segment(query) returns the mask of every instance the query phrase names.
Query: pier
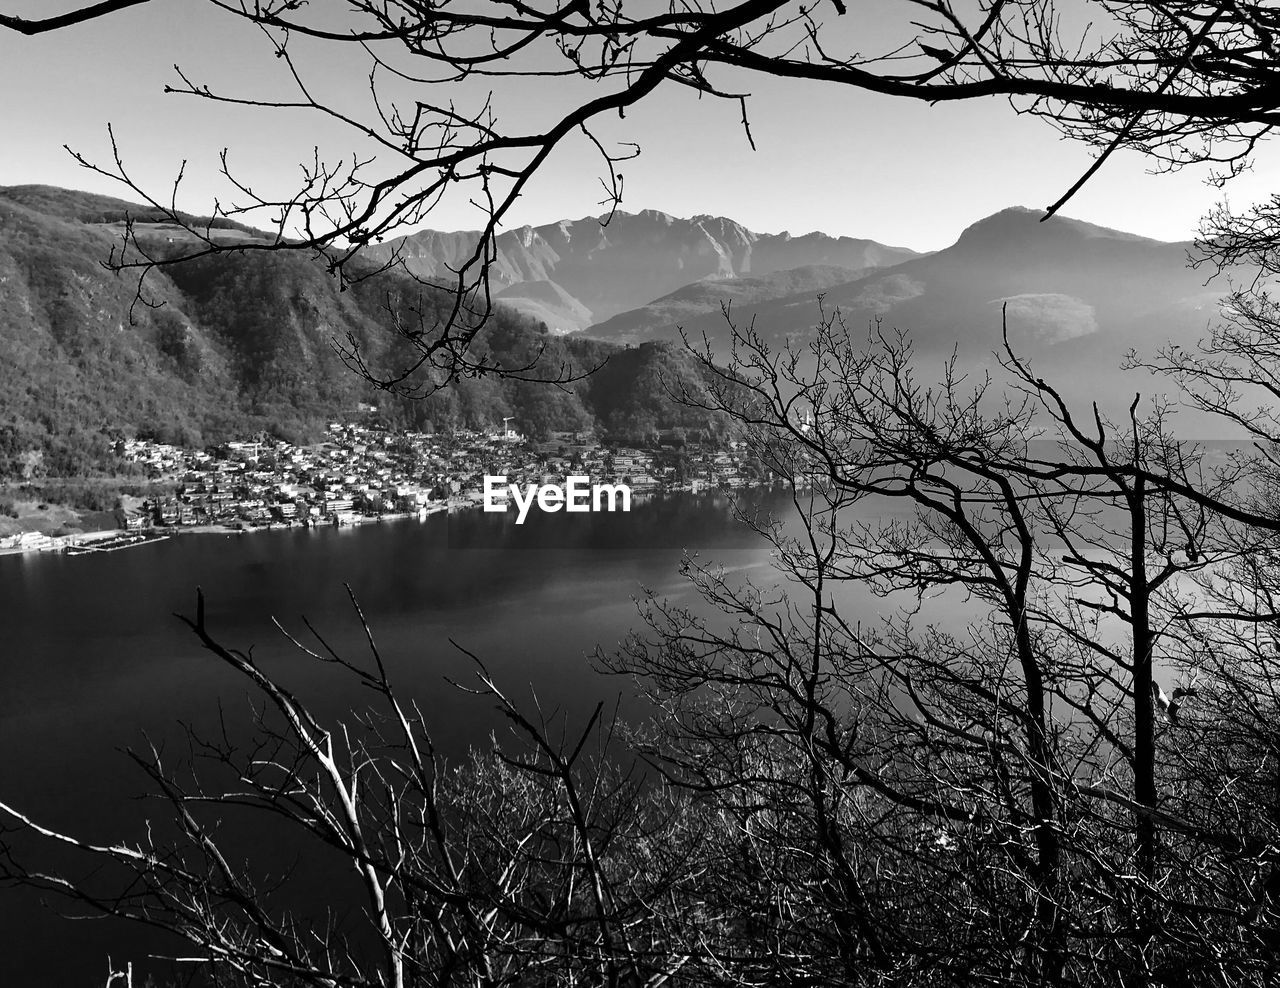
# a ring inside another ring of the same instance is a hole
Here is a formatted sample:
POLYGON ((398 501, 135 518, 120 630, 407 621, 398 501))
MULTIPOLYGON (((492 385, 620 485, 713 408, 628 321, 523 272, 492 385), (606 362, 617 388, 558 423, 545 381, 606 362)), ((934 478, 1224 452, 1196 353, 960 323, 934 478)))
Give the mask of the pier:
POLYGON ((69 544, 64 548, 67 555, 80 555, 94 553, 112 552, 121 549, 131 548, 164 540, 169 537, 167 533, 146 532, 142 533, 127 533, 96 540, 69 544))

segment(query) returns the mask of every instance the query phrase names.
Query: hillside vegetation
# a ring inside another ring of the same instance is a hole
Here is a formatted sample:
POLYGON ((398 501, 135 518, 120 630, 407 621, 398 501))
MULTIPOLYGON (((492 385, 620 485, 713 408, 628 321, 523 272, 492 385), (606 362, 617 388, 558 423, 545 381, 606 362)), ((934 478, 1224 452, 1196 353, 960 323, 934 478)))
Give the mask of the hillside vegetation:
MULTIPOLYGON (((463 380, 425 401, 410 403, 374 389, 346 367, 332 343, 352 337, 375 367, 403 358, 394 322, 430 317, 443 300, 419 282, 383 273, 341 292, 319 263, 294 253, 232 252, 196 260, 147 276, 145 305, 137 303, 137 276, 113 274, 102 266, 114 243, 113 230, 127 219, 142 225, 159 219, 151 211, 113 199, 45 187, 0 188, 0 359, 6 386, 0 390, 0 478, 27 479, 110 474, 117 468, 110 439, 135 434, 194 447, 263 430, 300 442, 316 437, 329 420, 354 417, 361 403, 374 404, 387 424, 433 429, 494 427, 510 414, 527 434, 598 426, 606 419, 624 432, 635 433, 617 413, 618 402, 647 410, 643 428, 686 424, 686 411, 672 406, 650 364, 667 361, 668 347, 627 354, 628 373, 610 371, 608 398, 588 380, 562 388, 505 380, 463 380)), ((540 351, 547 367, 594 368, 622 350, 613 345, 556 339, 529 318, 503 310, 487 326, 480 343, 499 364, 518 367, 540 351)), ((227 226, 230 235, 250 239, 254 231, 227 226)))

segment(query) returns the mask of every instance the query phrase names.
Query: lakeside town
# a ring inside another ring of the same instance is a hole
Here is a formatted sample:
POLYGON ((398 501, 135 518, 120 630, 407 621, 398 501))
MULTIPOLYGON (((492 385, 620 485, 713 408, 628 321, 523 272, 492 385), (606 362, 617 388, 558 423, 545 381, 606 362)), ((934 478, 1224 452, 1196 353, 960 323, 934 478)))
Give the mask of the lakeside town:
POLYGON ((29 531, 0 539, 0 552, 65 551, 74 555, 136 546, 182 532, 246 532, 299 526, 350 525, 396 518, 422 518, 439 511, 479 508, 484 498, 484 476, 503 475, 513 484, 564 484, 569 476, 587 476, 596 482, 627 485, 634 497, 750 486, 759 478, 741 441, 718 445, 690 440, 680 429, 663 433, 651 449, 609 443, 588 432, 554 433, 545 441, 526 440, 505 423, 501 431, 485 433, 469 431, 434 434, 392 431, 371 425, 331 423, 323 442, 302 446, 268 436, 227 442, 201 451, 142 439, 119 440, 119 456, 143 467, 149 480, 172 492, 147 499, 122 499, 115 530, 55 535, 29 531))

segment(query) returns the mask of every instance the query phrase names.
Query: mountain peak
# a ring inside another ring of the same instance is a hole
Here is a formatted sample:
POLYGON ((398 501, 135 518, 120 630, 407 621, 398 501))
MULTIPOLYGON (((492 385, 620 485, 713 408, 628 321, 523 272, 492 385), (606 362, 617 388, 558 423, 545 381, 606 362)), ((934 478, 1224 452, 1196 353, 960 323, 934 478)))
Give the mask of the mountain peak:
POLYGON ((1122 231, 1059 215, 1046 219, 1046 210, 1019 206, 1014 206, 1003 209, 972 224, 961 233, 955 245, 991 248, 1017 246, 1033 241, 1044 242, 1103 238, 1104 239, 1153 244, 1161 242, 1122 231))
MULTIPOLYGON (((596 323, 647 304, 691 283, 706 279, 756 278, 812 265, 861 270, 900 262, 916 254, 864 240, 813 233, 799 237, 755 233, 729 217, 703 213, 685 218, 651 208, 630 213, 619 209, 613 214, 506 230, 496 238, 497 252, 490 270, 493 287, 499 292, 526 283, 539 283, 538 292, 507 295, 507 302, 543 306, 537 317, 551 326, 572 327, 575 321, 587 326, 583 311, 596 323), (545 314, 547 285, 552 285, 575 303, 573 318, 545 314)), ((374 260, 386 260, 402 245, 399 256, 411 273, 424 278, 447 278, 470 249, 462 233, 442 238, 424 231, 366 250, 374 260)))
POLYGON ((611 212, 588 218, 603 226, 615 221, 639 220, 669 226, 676 221, 672 215, 656 209, 643 209, 634 213, 618 208, 611 212))

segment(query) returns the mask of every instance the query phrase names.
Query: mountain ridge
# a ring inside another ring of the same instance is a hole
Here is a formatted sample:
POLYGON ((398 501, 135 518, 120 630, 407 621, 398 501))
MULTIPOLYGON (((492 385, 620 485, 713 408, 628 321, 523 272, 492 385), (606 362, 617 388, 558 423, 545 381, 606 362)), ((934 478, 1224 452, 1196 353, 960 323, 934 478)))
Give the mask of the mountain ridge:
MULTIPOLYGON (((498 234, 490 278, 496 294, 511 302, 525 297, 510 290, 526 282, 549 283, 565 296, 565 304, 537 311, 527 305, 524 310, 545 322, 552 332, 571 332, 659 298, 698 280, 726 280, 764 275, 811 265, 839 266, 857 270, 879 267, 916 256, 916 252, 861 238, 835 237, 816 231, 802 235, 754 233, 730 218, 704 214, 685 219, 655 210, 617 211, 611 215, 559 221, 539 226, 523 226, 498 234)), ((368 257, 383 263, 400 262, 409 273, 421 278, 449 278, 474 248, 478 232, 444 233, 426 230, 368 248, 368 257)))
POLYGON ((1058 215, 1046 218, 1046 210, 1023 206, 1010 206, 975 221, 963 229, 952 246, 988 239, 994 234, 1008 240, 1010 234, 1025 235, 1036 229, 1058 236, 1064 235, 1081 239, 1107 239, 1150 244, 1188 243, 1184 241, 1166 242, 1075 218, 1058 215))
MULTIPOLYGON (((1201 275, 1187 266, 1191 242, 1163 242, 1059 215, 1041 223, 1042 211, 1012 206, 971 223, 950 246, 824 288, 822 308, 828 318, 837 310, 851 334, 874 328, 906 334, 919 357, 932 364, 956 355, 962 369, 986 372, 995 365, 993 354, 1002 350, 1005 327, 1016 350, 1057 378, 1067 378, 1081 399, 1111 401, 1117 393, 1133 393, 1133 380, 1118 371, 1129 349, 1149 354, 1170 341, 1193 347, 1219 313, 1220 288, 1205 285, 1201 275)), ((730 330, 719 308, 674 317, 651 304, 591 326, 579 336, 632 345, 655 340, 677 341, 681 332, 695 340, 706 336, 720 352, 726 352, 730 330)), ((771 347, 784 345, 788 339, 808 340, 822 315, 812 289, 732 308, 734 324, 753 327, 771 347)))
MULTIPOLYGON (((722 306, 743 326, 752 321, 771 346, 808 335, 819 316, 818 294, 828 313, 839 307, 851 331, 873 325, 907 332, 927 364, 944 359, 954 350, 966 368, 989 369, 1007 323, 1010 341, 1054 377, 1110 397, 1134 389, 1111 374, 1128 349, 1195 341, 1218 314, 1219 291, 1186 267, 1187 243, 1166 243, 1066 218, 1040 224, 1038 211, 1011 207, 974 222, 945 250, 863 269, 816 263, 745 277, 696 277, 584 332, 558 338, 536 323, 583 304, 554 279, 525 279, 500 291, 498 312, 477 342, 514 366, 541 349, 574 368, 589 369, 633 345, 639 349, 602 377, 575 383, 566 393, 525 382, 463 379, 422 402, 393 401, 355 376, 332 349, 332 340, 355 339, 372 364, 401 363, 396 325, 433 322, 431 286, 387 272, 356 280, 341 292, 320 263, 291 252, 230 251, 150 273, 147 286, 160 309, 134 305, 136 282, 106 272, 101 263, 117 240, 122 207, 147 236, 168 237, 164 217, 107 197, 26 185, 0 191, 0 362, 13 386, 0 390, 0 476, 42 469, 60 475, 106 458, 105 428, 197 443, 263 428, 298 437, 362 404, 374 403, 389 424, 426 430, 490 425, 515 414, 530 433, 593 424, 623 429, 639 421, 647 434, 680 417, 654 392, 660 369, 685 375, 676 327, 723 345, 727 335, 722 306), (502 304, 522 302, 526 315, 502 304)), ((653 257, 675 238, 705 248, 667 260, 696 259, 682 274, 739 263, 732 251, 760 245, 723 217, 693 223, 651 211, 628 230, 649 240, 638 253, 617 250, 600 228, 565 221, 545 235, 527 227, 530 264, 557 241, 578 241, 578 252, 554 265, 562 272, 625 274, 630 256, 653 257)), ((826 250, 833 238, 806 235, 811 253, 826 250)))

